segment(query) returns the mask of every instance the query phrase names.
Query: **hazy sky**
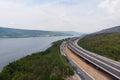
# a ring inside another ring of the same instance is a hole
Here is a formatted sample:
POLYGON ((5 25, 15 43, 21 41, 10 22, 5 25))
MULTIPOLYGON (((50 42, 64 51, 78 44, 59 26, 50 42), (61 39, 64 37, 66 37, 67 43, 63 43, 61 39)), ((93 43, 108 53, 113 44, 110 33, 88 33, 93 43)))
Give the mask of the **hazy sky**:
POLYGON ((69 31, 88 32, 94 32, 103 29, 108 28, 114 26, 120 25, 120 0, 0 0, 0 26, 3 27, 21 28, 24 29, 34 29, 45 30, 49 30, 56 31, 54 30, 61 31, 69 31))

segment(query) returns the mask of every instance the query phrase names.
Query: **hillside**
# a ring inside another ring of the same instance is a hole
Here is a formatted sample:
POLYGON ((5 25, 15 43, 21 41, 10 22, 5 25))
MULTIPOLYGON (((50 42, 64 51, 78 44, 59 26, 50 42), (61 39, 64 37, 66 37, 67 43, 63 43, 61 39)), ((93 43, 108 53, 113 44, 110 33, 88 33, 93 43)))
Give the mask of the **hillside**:
POLYGON ((120 26, 115 26, 117 27, 114 27, 102 30, 96 33, 108 33, 115 32, 119 32, 120 30, 120 26))
POLYGON ((61 55, 59 47, 60 47, 62 40, 61 41, 55 42, 54 42, 52 47, 48 48, 46 51, 42 52, 35 53, 31 55, 29 55, 19 60, 13 62, 7 65, 0 74, 0 80, 65 80, 63 79, 69 76, 74 74, 73 68, 70 65, 69 67, 69 63, 68 63, 66 58, 65 57, 61 55))
POLYGON ((49 31, 35 30, 28 30, 20 29, 6 28, 0 27, 0 38, 15 38, 28 37, 37 37, 44 36, 42 37, 47 36, 73 36, 70 34, 63 33, 61 32, 49 31))
POLYGON ((116 27, 115 27, 101 31, 101 34, 100 32, 93 34, 88 35, 82 38, 78 43, 79 45, 85 49, 86 49, 97 54, 110 58, 117 61, 120 61, 120 26, 116 27))

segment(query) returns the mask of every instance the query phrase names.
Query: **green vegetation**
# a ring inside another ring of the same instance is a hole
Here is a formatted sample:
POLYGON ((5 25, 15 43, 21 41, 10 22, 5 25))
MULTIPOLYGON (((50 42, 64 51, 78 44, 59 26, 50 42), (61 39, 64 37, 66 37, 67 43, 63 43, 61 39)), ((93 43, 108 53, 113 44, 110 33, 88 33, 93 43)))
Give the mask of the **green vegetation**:
POLYGON ((82 38, 78 43, 80 46, 90 51, 101 55, 112 59, 118 61, 120 61, 120 31, 118 32, 104 33, 98 34, 94 34, 88 35, 82 38))
POLYGON ((45 51, 32 54, 20 59, 20 60, 15 61, 7 65, 0 74, 0 80, 64 80, 65 76, 66 77, 74 74, 72 67, 70 67, 65 57, 61 55, 59 47, 62 41, 57 41, 59 42, 54 42, 52 47, 49 48, 45 51))

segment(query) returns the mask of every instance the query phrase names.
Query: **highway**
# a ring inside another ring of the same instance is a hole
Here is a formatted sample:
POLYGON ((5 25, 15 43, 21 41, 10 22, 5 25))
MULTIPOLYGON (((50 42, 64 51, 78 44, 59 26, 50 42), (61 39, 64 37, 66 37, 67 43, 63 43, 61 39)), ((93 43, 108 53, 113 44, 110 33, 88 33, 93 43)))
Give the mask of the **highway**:
POLYGON ((72 38, 67 41, 67 42, 69 49, 82 58, 95 66, 100 69, 104 71, 112 76, 117 80, 120 80, 120 64, 118 64, 113 61, 112 60, 101 57, 100 56, 89 52, 77 46, 79 45, 75 44, 77 40, 78 42, 79 38, 72 38))
POLYGON ((120 63, 116 61, 109 59, 104 57, 91 52, 84 49, 80 47, 77 43, 79 40, 78 38, 77 40, 75 40, 73 44, 77 46, 76 48, 77 48, 86 53, 93 57, 97 58, 98 59, 103 62, 104 60, 105 63, 109 63, 110 65, 115 67, 119 69, 120 71, 120 63))
POLYGON ((75 68, 75 71, 78 75, 80 79, 81 80, 92 80, 92 78, 81 69, 68 57, 65 50, 66 42, 63 42, 60 47, 61 54, 64 56, 68 59, 70 65, 75 68))

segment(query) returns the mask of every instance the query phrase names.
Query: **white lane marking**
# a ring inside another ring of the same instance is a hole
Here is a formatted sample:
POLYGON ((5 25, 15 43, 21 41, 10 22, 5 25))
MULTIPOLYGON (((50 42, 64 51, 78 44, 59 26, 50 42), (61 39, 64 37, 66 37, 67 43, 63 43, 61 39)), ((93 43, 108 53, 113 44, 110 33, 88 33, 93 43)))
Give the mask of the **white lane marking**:
MULTIPOLYGON (((85 72, 92 80, 96 80, 87 72, 80 66, 79 67, 83 72, 85 72)), ((78 66, 78 64, 72 59, 73 62, 78 66)))
MULTIPOLYGON (((66 44, 66 42, 62 42, 62 44, 60 46, 60 51, 63 55, 64 54, 68 57, 66 53, 64 48, 66 44)), ((78 73, 77 75, 75 71, 75 73, 76 75, 79 80, 81 80, 81 79, 78 75, 78 73)))
MULTIPOLYGON (((86 73, 92 80, 95 80, 93 77, 82 68, 79 66, 80 69, 82 69, 82 71, 86 73)), ((73 59, 72 61, 77 65, 78 65, 73 59)), ((82 79, 78 76, 80 80, 82 79)), ((65 48, 64 51, 66 54, 65 48)), ((67 57, 69 56, 67 55, 66 53, 67 57)), ((69 59, 70 59, 70 58, 69 57, 69 59)))
POLYGON ((77 47, 86 52, 89 54, 91 54, 95 56, 103 59, 108 62, 113 64, 120 67, 119 63, 120 65, 120 63, 107 58, 96 54, 86 50, 79 46, 78 46, 77 42, 79 41, 79 39, 77 40, 74 42, 73 42, 77 47), (108 60, 109 60, 110 61, 108 61, 108 60), (116 63, 113 63, 114 62, 116 63), (118 63, 118 64, 117 65, 117 63, 118 63))
POLYGON ((107 72, 117 78, 120 79, 120 77, 114 74, 107 70, 95 63, 89 60, 83 56, 79 54, 77 54, 87 60, 93 64, 107 72))
POLYGON ((73 46, 77 51, 91 58, 107 66, 119 72, 120 72, 120 70, 117 69, 105 63, 100 61, 101 60, 98 60, 95 58, 87 54, 84 54, 85 53, 81 51, 73 46))
MULTIPOLYGON (((84 72, 93 80, 96 80, 88 73, 80 66, 78 67, 84 72)), ((78 66, 78 65, 72 58, 71 60, 78 66)), ((66 55, 68 56, 67 53, 66 55)), ((70 58, 69 57, 69 59, 70 59, 70 58)))
POLYGON ((79 80, 81 80, 81 79, 77 73, 75 72, 76 75, 79 80))
POLYGON ((93 55, 106 61, 107 62, 111 63, 119 67, 120 67, 120 64, 119 66, 120 62, 118 65, 115 61, 114 61, 102 56, 96 54, 91 52, 87 51, 80 47, 77 47, 89 54, 93 55), (114 62, 116 63, 113 63, 114 62))

